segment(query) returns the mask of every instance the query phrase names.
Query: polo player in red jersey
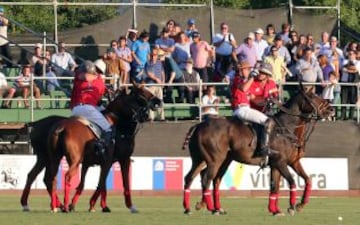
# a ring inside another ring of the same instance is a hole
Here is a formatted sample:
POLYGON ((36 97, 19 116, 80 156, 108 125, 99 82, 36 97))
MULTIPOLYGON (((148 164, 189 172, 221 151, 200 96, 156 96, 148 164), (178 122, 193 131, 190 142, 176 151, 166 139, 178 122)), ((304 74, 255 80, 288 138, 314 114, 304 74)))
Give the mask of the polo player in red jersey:
POLYGON ((106 66, 102 60, 98 60, 94 63, 87 60, 80 67, 76 72, 72 91, 70 107, 72 111, 72 116, 81 116, 98 125, 102 130, 102 134, 100 139, 95 142, 96 149, 98 150, 97 154, 104 156, 105 151, 113 144, 114 140, 114 134, 113 130, 112 125, 97 108, 98 104, 105 92, 106 88, 102 75, 104 73, 106 66))
MULTIPOLYGON (((270 154, 269 143, 269 138, 272 130, 274 126, 274 121, 262 112, 257 109, 251 107, 253 101, 257 102, 258 105, 262 104, 264 105, 267 98, 265 97, 270 97, 269 93, 262 92, 262 96, 257 92, 260 80, 262 80, 262 76, 266 76, 267 74, 271 74, 271 71, 262 66, 256 71, 251 71, 251 65, 245 61, 241 61, 237 66, 237 71, 233 82, 232 89, 232 101, 233 115, 237 117, 242 120, 251 122, 262 125, 264 126, 263 133, 261 136, 261 141, 259 156, 267 156, 270 154)), ((273 92, 272 85, 265 85, 264 90, 273 92)))

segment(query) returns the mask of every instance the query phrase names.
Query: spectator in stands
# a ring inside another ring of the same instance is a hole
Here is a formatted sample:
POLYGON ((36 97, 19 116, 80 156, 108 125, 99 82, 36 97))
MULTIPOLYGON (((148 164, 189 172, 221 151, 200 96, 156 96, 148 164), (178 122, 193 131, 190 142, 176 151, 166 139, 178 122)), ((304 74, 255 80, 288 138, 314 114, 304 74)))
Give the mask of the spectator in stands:
POLYGON ((133 49, 132 48, 133 43, 137 40, 137 35, 138 31, 134 29, 128 29, 126 36, 126 44, 129 49, 133 49))
POLYGON ((306 46, 312 49, 313 51, 314 49, 314 44, 315 44, 313 35, 310 33, 308 35, 307 33, 306 39, 307 37, 307 41, 306 46))
POLYGON ((110 48, 113 48, 115 50, 115 54, 118 48, 118 42, 115 40, 111 40, 110 44, 110 48))
MULTIPOLYGON (((356 58, 356 54, 354 51, 350 50, 348 53, 348 59, 344 60, 344 64, 342 70, 341 82, 344 83, 352 83, 359 82, 360 62, 356 58)), ((341 89, 341 103, 344 104, 356 104, 357 101, 356 86, 342 86, 341 89)), ((346 112, 347 107, 343 106, 341 110, 341 119, 345 120, 350 119, 348 118, 353 119, 354 114, 354 107, 350 107, 349 111, 349 115, 347 118, 346 112)))
POLYGON ((330 39, 330 47, 325 49, 321 52, 319 53, 326 55, 330 60, 334 50, 335 52, 336 50, 337 54, 339 62, 339 65, 343 65, 344 58, 344 54, 342 50, 341 49, 337 47, 337 38, 334 36, 333 35, 330 39))
POLYGON ((216 48, 216 56, 215 71, 221 75, 222 77, 229 71, 227 71, 229 67, 232 63, 232 53, 233 49, 237 47, 236 39, 235 38, 233 34, 229 32, 229 25, 223 22, 220 26, 221 31, 214 36, 212 42, 213 44, 216 48))
MULTIPOLYGON (((120 36, 118 42, 118 47, 116 50, 117 57, 123 62, 124 66, 124 69, 122 77, 121 75, 120 85, 125 84, 129 84, 130 80, 129 79, 130 68, 130 64, 132 61, 131 49, 126 46, 126 37, 124 36, 120 36)), ((126 87, 125 87, 126 89, 128 88, 126 87)))
MULTIPOLYGON (((344 51, 346 54, 351 50, 355 51, 356 52, 357 52, 358 44, 359 43, 352 41, 354 42, 350 42, 345 46, 344 51)), ((346 56, 347 58, 347 55, 346 56)))
POLYGON ((290 40, 289 34, 290 32, 290 25, 287 23, 283 23, 281 26, 281 32, 280 32, 276 35, 280 35, 281 39, 282 41, 283 39, 283 44, 286 45, 290 40))
MULTIPOLYGON (((336 78, 334 71, 330 71, 328 74, 328 80, 325 80, 323 85, 322 98, 327 100, 330 103, 334 103, 334 89, 338 81, 336 78)), ((326 56, 322 56, 325 57, 326 59, 326 56)))
POLYGON ((253 44, 255 47, 257 55, 257 60, 260 61, 263 59, 264 54, 265 50, 268 46, 268 42, 263 39, 264 31, 260 28, 258 28, 255 32, 255 41, 254 39, 253 44))
POLYGON ((140 35, 138 40, 136 40, 133 44, 131 49, 132 53, 133 60, 131 66, 131 71, 130 75, 131 79, 133 79, 137 82, 141 82, 143 73, 143 69, 145 68, 147 62, 150 57, 151 49, 150 51, 149 38, 149 34, 147 31, 143 31, 140 35))
POLYGON ((246 61, 249 63, 250 63, 251 67, 255 67, 256 64, 258 60, 262 60, 256 57, 258 56, 254 42, 255 37, 254 33, 250 32, 246 38, 245 37, 244 43, 238 46, 238 47, 234 49, 232 54, 235 62, 246 61))
POLYGON ((168 35, 173 34, 176 32, 175 27, 177 24, 175 20, 171 19, 167 21, 166 26, 168 29, 168 35))
POLYGON ((38 43, 36 43, 34 48, 34 52, 31 58, 30 63, 33 67, 35 65, 37 61, 42 59, 43 57, 42 44, 38 43))
MULTIPOLYGON (((274 39, 274 46, 277 47, 278 51, 280 56, 284 57, 284 58, 286 65, 290 64, 291 62, 291 57, 289 52, 285 46, 284 47, 282 39, 280 35, 276 35, 274 39)), ((266 50, 265 53, 266 56, 270 55, 271 47, 270 45, 266 50)))
MULTIPOLYGON (((5 98, 9 99, 13 98, 17 94, 22 96, 24 101, 24 104, 25 108, 29 108, 29 103, 28 98, 30 94, 31 88, 31 79, 33 76, 31 73, 31 65, 25 65, 22 67, 22 71, 21 73, 16 79, 14 83, 14 86, 9 89, 8 94, 5 98)), ((39 100, 40 96, 40 89, 36 86, 35 82, 33 86, 33 91, 36 101, 36 108, 41 109, 41 105, 39 100)), ((10 100, 5 100, 4 102, 3 100, 2 108, 10 108, 10 100)))
POLYGON ((192 33, 196 31, 198 31, 198 29, 196 27, 195 23, 195 19, 191 18, 187 21, 187 27, 185 31, 186 36, 189 38, 190 42, 192 42, 192 33))
POLYGON ((45 58, 41 58, 37 60, 34 66, 34 75, 37 77, 42 77, 46 76, 48 78, 45 83, 46 83, 46 88, 43 87, 43 82, 44 81, 39 79, 35 80, 36 85, 40 88, 41 93, 53 91, 57 89, 60 89, 64 91, 67 96, 70 96, 70 92, 65 89, 62 89, 57 79, 56 78, 56 74, 52 71, 51 58, 51 53, 49 49, 48 48, 45 52, 45 58), (44 69, 44 62, 45 64, 45 72, 44 69))
MULTIPOLYGON (((296 67, 298 78, 300 81, 307 82, 315 82, 319 81, 322 82, 323 80, 323 76, 322 71, 317 60, 313 58, 313 52, 311 48, 307 47, 308 48, 304 49, 304 54, 302 58, 297 62, 296 67)), ((308 88, 312 86, 311 85, 306 87, 308 88)))
MULTIPOLYGON (((144 82, 147 84, 164 84, 165 82, 165 76, 164 69, 162 63, 159 59, 158 55, 158 51, 157 49, 153 49, 151 53, 149 62, 146 64, 145 69, 145 75, 144 82)), ((157 116, 155 116, 155 112, 151 110, 149 112, 149 119, 150 121, 154 121, 155 117, 159 117, 161 121, 165 120, 165 116, 164 109, 163 107, 159 107, 157 110, 157 116)), ((148 88, 154 95, 160 99, 163 99, 163 91, 162 86, 149 86, 148 88)))
POLYGON ((117 57, 115 50, 113 47, 107 49, 106 59, 105 57, 104 61, 106 65, 106 69, 105 76, 111 78, 109 82, 114 88, 116 90, 121 87, 120 86, 121 82, 120 81, 124 79, 123 77, 126 69, 124 61, 117 57))
MULTIPOLYGON (((319 65, 322 71, 323 77, 323 82, 324 82, 322 86, 317 86, 317 93, 319 93, 323 92, 323 88, 327 86, 329 86, 328 85, 330 81, 330 74, 331 72, 335 74, 334 71, 334 69, 328 61, 328 60, 327 56, 323 55, 319 55, 317 58, 319 63, 319 65)), ((332 99, 334 98, 332 92, 332 99)), ((332 89, 333 91, 333 88, 332 89)))
MULTIPOLYGON (((0 37, 0 54, 4 57, 6 57, 6 59, 5 59, 7 67, 11 67, 12 65, 12 58, 9 45, 9 41, 6 39, 4 39, 7 38, 7 30, 9 25, 9 21, 4 15, 5 10, 4 9, 1 5, 0 8, 0 35, 6 38, 0 37)), ((4 58, 3 60, 3 65, 4 63, 4 58)))
POLYGON ((265 40, 267 41, 268 45, 272 45, 274 43, 274 39, 276 35, 276 33, 275 28, 273 24, 268 24, 266 27, 266 33, 265 40))
MULTIPOLYGON (((186 84, 193 83, 198 83, 200 82, 200 78, 199 73, 195 70, 193 68, 193 60, 192 58, 188 58, 184 72, 184 79, 186 84)), ((198 96, 199 92, 199 85, 186 85, 185 87, 185 91, 186 99, 189 104, 194 104, 195 102, 195 98, 198 96)))
POLYGON ((278 83, 284 83, 285 81, 285 71, 286 65, 283 57, 279 55, 278 50, 276 46, 271 46, 271 52, 270 56, 265 57, 264 62, 271 65, 272 69, 272 74, 273 74, 272 78, 278 83))
MULTIPOLYGON (((207 65, 209 57, 212 57, 214 54, 213 48, 206 41, 202 40, 199 32, 194 32, 193 35, 193 42, 190 46, 190 50, 191 56, 193 60, 193 66, 194 70, 198 72, 200 76, 200 77, 204 83, 209 82, 209 78, 207 70, 207 65)), ((204 86, 204 91, 206 88, 206 86, 204 86)))
POLYGON ((322 52, 326 49, 330 47, 329 37, 329 33, 327 32, 322 32, 321 35, 321 41, 319 42, 320 46, 320 52, 322 52))
POLYGON ((186 63, 187 59, 191 57, 190 52, 190 44, 191 44, 188 38, 184 32, 181 32, 177 35, 179 36, 178 40, 175 44, 175 49, 172 55, 173 58, 178 65, 181 70, 184 70, 186 66, 186 63))
POLYGON ((205 95, 203 95, 201 102, 203 106, 202 109, 202 116, 203 120, 207 121, 210 117, 217 116, 219 113, 219 107, 217 106, 212 106, 220 103, 220 99, 216 95, 216 91, 215 86, 209 86, 205 95))
POLYGON ((288 65, 291 66, 295 61, 295 59, 296 49, 299 44, 299 40, 297 32, 294 30, 292 30, 289 35, 290 35, 290 41, 285 46, 290 54, 291 58, 291 63, 288 65))

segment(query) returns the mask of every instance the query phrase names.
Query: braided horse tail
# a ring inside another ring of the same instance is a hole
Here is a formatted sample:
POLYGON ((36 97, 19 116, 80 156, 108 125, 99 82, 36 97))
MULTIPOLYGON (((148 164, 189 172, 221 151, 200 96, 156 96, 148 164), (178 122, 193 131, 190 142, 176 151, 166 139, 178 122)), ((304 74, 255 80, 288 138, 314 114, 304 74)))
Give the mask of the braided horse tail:
POLYGON ((190 138, 192 137, 193 133, 198 126, 200 124, 195 124, 197 125, 192 125, 194 126, 190 127, 185 137, 185 139, 183 143, 182 150, 186 150, 186 146, 188 146, 190 138))

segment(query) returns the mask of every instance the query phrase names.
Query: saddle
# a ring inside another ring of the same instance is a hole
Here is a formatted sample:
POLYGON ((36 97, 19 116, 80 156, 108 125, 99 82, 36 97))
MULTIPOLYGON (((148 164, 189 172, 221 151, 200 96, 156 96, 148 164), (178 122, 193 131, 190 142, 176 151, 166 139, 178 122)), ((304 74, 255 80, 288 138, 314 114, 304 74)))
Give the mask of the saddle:
POLYGON ((97 139, 100 139, 103 131, 100 126, 93 122, 89 120, 84 117, 80 116, 74 116, 70 117, 73 118, 77 120, 90 129, 97 139))

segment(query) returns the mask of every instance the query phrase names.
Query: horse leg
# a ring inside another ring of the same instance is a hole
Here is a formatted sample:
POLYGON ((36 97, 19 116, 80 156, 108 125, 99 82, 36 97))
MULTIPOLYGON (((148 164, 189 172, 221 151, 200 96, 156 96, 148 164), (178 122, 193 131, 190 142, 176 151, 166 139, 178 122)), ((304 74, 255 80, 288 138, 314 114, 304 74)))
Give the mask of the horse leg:
POLYGON ((52 212, 57 212, 58 203, 59 204, 61 204, 57 195, 57 191, 56 193, 57 187, 57 179, 56 177, 61 158, 52 162, 49 166, 46 167, 44 181, 46 185, 48 193, 49 193, 51 200, 50 206, 52 212))
POLYGON ((296 209, 299 213, 309 201, 310 194, 311 190, 311 180, 304 170, 302 165, 300 161, 299 160, 297 161, 291 165, 291 166, 296 173, 301 177, 303 178, 305 182, 305 186, 302 197, 301 201, 302 202, 296 205, 296 209))
POLYGON ((295 214, 296 196, 296 185, 294 180, 290 173, 290 172, 286 164, 284 164, 278 168, 281 175, 285 178, 289 185, 290 191, 289 195, 290 195, 288 212, 290 215, 294 215, 295 214))
POLYGON ((205 166, 205 162, 203 161, 192 160, 192 166, 190 170, 187 174, 184 179, 184 185, 183 200, 184 214, 190 214, 190 187, 192 183, 194 178, 200 173, 201 169, 205 166))
POLYGON ((226 171, 230 164, 232 160, 230 156, 227 156, 227 157, 220 167, 218 172, 213 181, 213 194, 214 208, 214 212, 218 214, 226 214, 226 211, 221 208, 220 199, 220 184, 223 176, 225 175, 226 171))
POLYGON ((64 193, 64 205, 63 212, 69 212, 69 205, 71 186, 71 180, 73 176, 77 173, 79 164, 77 163, 69 163, 69 169, 66 173, 65 176, 64 193))
POLYGON ((270 190, 268 208, 269 212, 273 214, 275 216, 280 215, 284 215, 281 211, 278 205, 279 195, 280 184, 280 180, 281 176, 279 171, 275 168, 271 168, 270 185, 270 190))
POLYGON ((131 213, 138 213, 138 212, 137 208, 133 205, 131 197, 130 178, 130 172, 131 160, 129 156, 128 158, 127 158, 123 160, 119 160, 119 162, 121 169, 123 185, 124 192, 123 193, 126 207, 129 209, 130 209, 131 213))
POLYGON ((222 163, 221 164, 219 163, 224 161, 222 160, 218 162, 214 161, 216 162, 207 163, 207 167, 204 172, 205 172, 203 177, 202 175, 202 182, 203 198, 206 203, 207 207, 208 210, 213 212, 214 210, 213 202, 211 198, 211 192, 209 189, 210 184, 213 179, 214 181, 214 179, 217 174, 222 163))
POLYGON ((30 193, 31 187, 32 184, 38 175, 42 170, 44 167, 45 169, 45 163, 44 161, 37 158, 37 160, 35 164, 28 174, 25 186, 21 196, 21 200, 20 201, 23 208, 23 211, 30 211, 30 209, 28 206, 28 197, 30 193))
POLYGON ((70 205, 69 206, 69 210, 71 211, 75 211, 75 206, 77 203, 84 188, 86 174, 88 170, 89 166, 87 164, 83 163, 82 165, 81 172, 81 179, 79 184, 76 189, 75 195, 73 197, 70 205))
POLYGON ((106 186, 106 178, 111 167, 112 163, 111 161, 105 161, 101 166, 100 172, 100 176, 98 186, 96 190, 91 198, 90 202, 90 206, 89 211, 91 212, 95 211, 95 204, 100 194, 101 196, 101 200, 100 204, 102 209, 102 212, 111 212, 110 208, 107 206, 106 199, 107 195, 106 186))

